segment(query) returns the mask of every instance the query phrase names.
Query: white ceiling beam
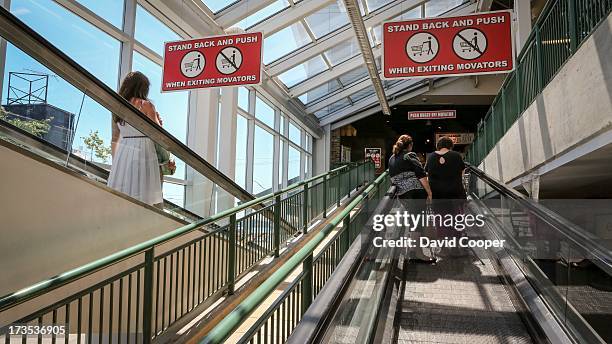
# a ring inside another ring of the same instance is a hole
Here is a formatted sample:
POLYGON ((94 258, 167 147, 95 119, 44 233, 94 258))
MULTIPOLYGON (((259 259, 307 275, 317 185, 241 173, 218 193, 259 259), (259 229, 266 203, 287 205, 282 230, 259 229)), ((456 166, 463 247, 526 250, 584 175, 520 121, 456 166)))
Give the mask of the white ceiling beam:
POLYGON ((215 17, 215 21, 221 26, 225 28, 237 23, 246 18, 250 15, 274 3, 277 0, 246 0, 242 1, 239 1, 220 11, 215 17))
MULTIPOLYGON (((193 37, 202 37, 223 34, 224 30, 213 18, 208 15, 208 11, 201 7, 201 0, 193 0, 189 1, 179 0, 146 0, 153 5, 163 10, 168 18, 183 25, 185 21, 193 19, 198 25, 193 27, 189 27, 189 34, 193 37), (199 18, 196 22, 195 18, 199 18)), ((285 87, 279 84, 275 79, 271 78, 264 69, 261 85, 252 87, 258 91, 271 98, 270 100, 275 102, 285 111, 290 113, 306 126, 308 131, 315 137, 318 138, 323 134, 322 128, 318 125, 318 121, 314 115, 306 113, 305 108, 297 99, 290 97, 285 87)))
MULTIPOLYGON (((307 45, 297 50, 283 58, 268 65, 268 72, 272 75, 277 75, 294 67, 316 56, 346 40, 356 36, 350 25, 346 25, 341 28, 317 41, 307 45)), ((401 1, 395 1, 363 18, 366 27, 373 27, 381 23, 423 4, 429 0, 405 0, 401 1)))
MULTIPOLYGON (((388 91, 393 93, 389 102, 390 106, 396 105, 432 90, 432 87, 424 80, 417 80, 412 84, 407 84, 408 81, 392 86, 388 91), (405 92, 407 88, 413 88, 413 90, 401 95, 396 95, 399 93, 405 92)), ((370 105, 361 106, 361 109, 367 109, 361 112, 356 111, 352 114, 347 115, 343 114, 343 117, 338 116, 338 119, 331 125, 332 129, 338 128, 374 114, 381 111, 380 106, 376 106, 376 99, 374 96, 370 101, 370 105)), ((438 78, 434 84, 434 88, 441 87, 447 84, 455 81, 459 79, 459 77, 450 77, 448 78, 438 78)))
POLYGON ((337 102, 343 99, 372 85, 371 80, 369 79, 365 79, 342 89, 340 89, 331 94, 327 97, 312 104, 306 107, 306 111, 309 113, 313 113, 337 102))
MULTIPOLYGON (((318 74, 291 88, 290 88, 289 92, 292 97, 297 97, 344 74, 364 65, 364 63, 361 54, 355 56, 333 67, 327 71, 318 74)), ((374 58, 381 56, 382 50, 380 46, 373 48, 374 58)))
POLYGON ((315 1, 302 1, 292 7, 287 8, 277 13, 247 30, 249 32, 263 32, 264 36, 269 36, 323 8, 336 1, 334 0, 317 0, 315 1))
POLYGON ((380 103, 383 115, 391 115, 391 110, 389 106, 383 85, 380 77, 368 34, 357 0, 344 0, 345 7, 355 33, 357 37, 358 44, 360 48, 366 67, 376 95, 380 103))
MULTIPOLYGON (((376 95, 372 95, 356 102, 351 106, 342 109, 329 115, 320 118, 319 122, 321 126, 333 123, 358 112, 363 109, 374 106, 378 109, 376 112, 380 112, 382 108, 378 105, 378 99, 376 95)), ((391 95, 390 98, 395 94, 404 91, 408 88, 413 87, 425 81, 423 80, 412 79, 410 80, 405 80, 388 88, 386 92, 391 95)))

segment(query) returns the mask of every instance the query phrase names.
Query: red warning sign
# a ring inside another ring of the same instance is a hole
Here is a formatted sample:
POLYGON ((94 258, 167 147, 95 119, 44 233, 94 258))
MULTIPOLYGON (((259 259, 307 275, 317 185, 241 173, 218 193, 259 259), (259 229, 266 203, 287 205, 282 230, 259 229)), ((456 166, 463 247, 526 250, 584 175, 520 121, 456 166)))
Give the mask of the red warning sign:
POLYGON ((383 75, 386 79, 440 76, 475 75, 511 72, 514 68, 514 47, 511 28, 512 18, 510 11, 498 11, 463 16, 420 19, 397 22, 388 22, 383 24, 383 75))
POLYGON ((261 32, 215 36, 197 39, 165 43, 164 51, 162 91, 172 91, 226 86, 249 85, 261 83, 261 73, 263 36, 261 32))
POLYGON ((456 110, 442 110, 438 111, 408 111, 408 120, 431 119, 452 119, 456 118, 456 110))

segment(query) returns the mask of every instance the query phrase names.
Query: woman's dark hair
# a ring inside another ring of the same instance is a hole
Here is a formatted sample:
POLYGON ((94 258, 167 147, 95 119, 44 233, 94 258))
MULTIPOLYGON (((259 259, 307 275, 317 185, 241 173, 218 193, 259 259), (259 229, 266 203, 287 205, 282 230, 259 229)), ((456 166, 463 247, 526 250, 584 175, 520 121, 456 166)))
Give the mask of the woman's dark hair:
MULTIPOLYGON (((134 98, 141 99, 147 99, 149 91, 150 85, 150 81, 142 72, 136 71, 128 73, 122 82, 118 93, 126 100, 130 101, 134 98)), ((117 116, 113 116, 114 121, 122 124, 123 120, 117 116)))
POLYGON ((452 150, 452 149, 454 145, 453 141, 449 138, 445 136, 442 136, 438 141, 436 145, 436 148, 439 150, 445 148, 452 150))
POLYGON ((393 154, 397 155, 398 154, 412 145, 413 141, 411 136, 404 134, 399 137, 397 141, 393 147, 393 154))

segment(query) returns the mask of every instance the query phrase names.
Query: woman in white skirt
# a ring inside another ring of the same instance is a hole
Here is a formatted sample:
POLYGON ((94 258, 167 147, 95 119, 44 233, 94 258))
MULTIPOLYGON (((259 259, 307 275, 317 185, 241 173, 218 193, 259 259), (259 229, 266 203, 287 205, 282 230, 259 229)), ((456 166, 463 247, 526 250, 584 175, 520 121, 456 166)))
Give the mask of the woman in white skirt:
MULTIPOLYGON (((160 169, 154 142, 117 116, 113 116, 113 136, 112 143, 113 161, 108 181, 108 186, 143 202, 150 205, 159 206, 163 205, 163 201, 161 185, 160 169)), ((131 72, 124 79, 118 93, 160 126, 161 122, 153 104, 147 99, 150 83, 147 77, 140 72, 131 72)))

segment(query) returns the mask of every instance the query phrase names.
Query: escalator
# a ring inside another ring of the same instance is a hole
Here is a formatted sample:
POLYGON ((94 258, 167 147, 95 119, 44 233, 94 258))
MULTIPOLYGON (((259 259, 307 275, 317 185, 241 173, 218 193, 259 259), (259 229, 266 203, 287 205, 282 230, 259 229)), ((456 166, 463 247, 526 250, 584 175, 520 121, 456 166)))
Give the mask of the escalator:
MULTIPOLYGON (((3 104, 0 125, 0 157, 3 162, 0 186, 2 197, 2 233, 0 267, 4 273, 0 295, 22 288, 35 282, 105 256, 232 207, 237 203, 253 200, 253 196, 168 132, 157 125, 118 94, 5 9, 0 6, 0 41, 8 47, 7 60, 2 64, 11 67, 5 72, 31 70, 53 77, 50 82, 56 85, 54 98, 56 103, 47 102, 46 98, 36 98, 37 102, 32 102, 32 94, 19 104, 7 98, 3 104), (117 116, 170 152, 176 158, 177 172, 174 176, 165 178, 164 191, 179 190, 180 197, 164 201, 163 209, 147 205, 106 186, 110 165, 99 159, 78 154, 74 139, 86 129, 93 133, 110 131, 111 116, 117 116), (41 116, 37 112, 46 111, 69 118, 66 125, 51 125, 46 130, 61 138, 53 139, 19 125, 41 116), (24 111, 29 112, 27 121, 21 119, 24 111), (69 102, 78 106, 69 108, 69 102)), ((199 230, 216 230, 212 225, 199 230)))
MULTIPOLYGON (((503 240, 504 246, 485 249, 480 247, 408 249, 400 247, 390 248, 375 247, 372 243, 373 236, 397 240, 397 231, 385 231, 383 235, 372 235, 372 218, 302 318, 310 320, 300 322, 289 338, 289 343, 474 343, 612 343, 609 325, 612 321, 612 252, 606 242, 593 234, 593 228, 581 228, 550 209, 532 201, 470 166, 466 176, 467 202, 462 206, 464 215, 481 215, 485 226, 468 228, 456 236, 468 240, 503 240), (414 258, 436 258, 436 264, 424 264, 414 258)), ((406 210, 406 205, 393 199, 392 187, 373 214, 392 214, 406 210)), ((431 240, 442 239, 439 228, 433 231, 428 229, 407 234, 411 238, 427 237, 431 240)))

